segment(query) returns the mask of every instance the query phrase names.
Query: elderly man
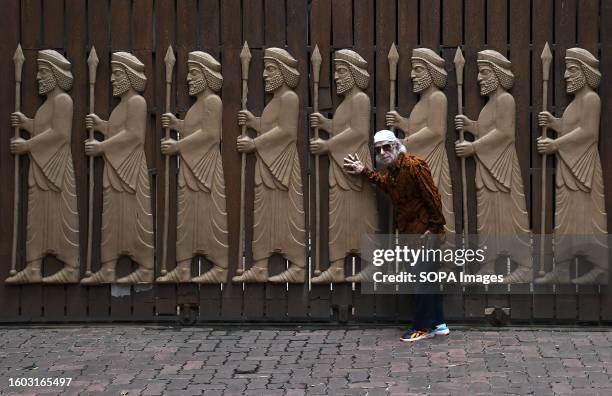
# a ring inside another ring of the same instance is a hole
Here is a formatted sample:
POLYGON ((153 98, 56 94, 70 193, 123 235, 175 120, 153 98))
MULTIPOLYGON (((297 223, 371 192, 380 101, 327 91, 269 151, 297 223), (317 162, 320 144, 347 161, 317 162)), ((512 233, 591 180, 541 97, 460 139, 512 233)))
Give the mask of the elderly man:
POLYGON ((11 114, 11 125, 29 131, 31 139, 15 138, 11 139, 10 148, 13 154, 21 155, 28 154, 30 159, 28 185, 27 233, 26 250, 26 267, 18 273, 6 279, 6 283, 32 283, 41 281, 47 283, 77 283, 79 278, 79 231, 75 178, 70 147, 72 126, 73 100, 67 92, 72 87, 73 79, 70 62, 55 50, 41 50, 38 55, 38 93, 47 97, 32 119, 19 112, 11 114), (46 254, 53 254, 64 263, 64 268, 52 276, 41 279, 41 267, 43 259, 46 254))
POLYGON ((371 108, 369 96, 364 91, 368 85, 370 76, 367 71, 367 62, 358 54, 352 50, 344 49, 335 52, 334 61, 334 76, 337 92, 343 98, 331 120, 318 113, 313 113, 310 117, 311 128, 318 127, 330 134, 330 139, 312 139, 310 143, 311 152, 315 155, 330 155, 329 176, 329 255, 330 265, 327 270, 312 279, 312 283, 320 284, 350 281, 361 282, 364 278, 363 272, 345 279, 344 268, 344 259, 351 254, 359 254, 362 235, 374 234, 377 230, 378 217, 377 213, 375 191, 370 185, 360 178, 346 173, 342 166, 343 159, 349 154, 359 153, 368 165, 370 160, 368 146, 371 108))
POLYGON ((278 48, 267 48, 264 52, 264 69, 263 76, 266 92, 272 94, 272 98, 265 107, 261 117, 257 117, 247 110, 240 111, 238 115, 238 123, 255 130, 258 136, 253 139, 247 136, 240 136, 237 140, 237 148, 239 152, 252 153, 256 154, 254 216, 253 233, 253 266, 242 274, 234 277, 233 282, 303 283, 307 274, 305 270, 306 261, 303 192, 300 163, 297 148, 297 141, 299 110, 299 98, 294 90, 297 86, 299 79, 296 60, 286 50, 278 48), (268 260, 275 252, 282 255, 292 263, 286 271, 268 278, 268 260))
POLYGON ((113 110, 107 122, 92 113, 86 117, 86 126, 103 133, 105 141, 87 140, 85 144, 85 153, 90 156, 102 155, 104 159, 103 194, 104 200, 102 218, 101 253, 101 269, 93 275, 82 280, 82 284, 95 284, 116 282, 129 284, 152 282, 154 274, 153 218, 151 208, 151 198, 147 165, 144 148, 147 126, 147 104, 142 94, 146 84, 145 68, 143 63, 130 53, 118 52, 112 54, 111 63, 111 82, 114 96, 120 98, 120 102, 113 110), (121 256, 128 256, 138 264, 138 269, 126 276, 116 280, 116 264, 121 256))
POLYGON ((222 85, 221 65, 209 54, 201 51, 189 52, 187 81, 189 88, 189 94, 196 97, 196 101, 189 109, 184 120, 179 120, 171 113, 162 114, 161 121, 164 128, 168 127, 178 131, 182 140, 162 139, 161 150, 163 155, 179 155, 181 159, 178 178, 178 209, 176 255, 177 265, 175 269, 164 276, 158 277, 157 282, 168 283, 176 282, 223 283, 227 281, 228 249, 228 240, 225 186, 220 147, 222 133, 222 102, 218 94, 222 85), (208 272, 191 279, 191 261, 195 255, 205 255, 214 265, 208 272))
POLYGON ((509 91, 514 83, 514 75, 511 70, 511 62, 500 53, 490 50, 485 50, 478 53, 478 80, 481 96, 488 96, 488 101, 479 114, 478 120, 474 121, 463 115, 456 115, 455 120, 456 128, 471 132, 476 138, 474 142, 466 141, 456 143, 456 154, 460 157, 474 156, 476 161, 477 223, 480 247, 486 250, 485 261, 478 274, 495 274, 495 262, 499 255, 510 256, 518 265, 514 271, 503 279, 507 283, 529 283, 532 279, 532 273, 530 231, 521 171, 515 145, 515 115, 516 108, 514 98, 509 91))
MULTIPOLYGON (((445 223, 440 195, 436 187, 427 163, 418 156, 407 153, 405 147, 398 141, 393 132, 384 129, 374 135, 374 146, 377 160, 385 169, 381 171, 371 170, 361 162, 358 154, 348 155, 344 160, 344 167, 348 173, 355 175, 364 175, 366 179, 378 186, 388 195, 397 211, 397 223, 400 234, 421 235, 429 240, 437 247, 444 237, 444 227, 445 223)), ((413 328, 400 337, 401 341, 412 342, 450 333, 443 319, 442 294, 416 294, 412 296, 415 309, 413 328)))
POLYGON ((558 138, 538 138, 537 151, 542 154, 557 154, 555 222, 554 237, 555 268, 544 276, 535 280, 535 283, 564 283, 570 280, 570 263, 576 255, 583 255, 594 264, 591 270, 570 281, 576 284, 607 283, 608 273, 607 216, 605 208, 604 189, 601 161, 598 150, 601 103, 596 90, 601 80, 598 60, 587 50, 579 48, 571 48, 566 51, 566 68, 564 76, 566 81, 566 92, 575 96, 565 110, 561 118, 556 118, 548 112, 541 112, 538 117, 540 126, 546 126, 558 132, 558 138))

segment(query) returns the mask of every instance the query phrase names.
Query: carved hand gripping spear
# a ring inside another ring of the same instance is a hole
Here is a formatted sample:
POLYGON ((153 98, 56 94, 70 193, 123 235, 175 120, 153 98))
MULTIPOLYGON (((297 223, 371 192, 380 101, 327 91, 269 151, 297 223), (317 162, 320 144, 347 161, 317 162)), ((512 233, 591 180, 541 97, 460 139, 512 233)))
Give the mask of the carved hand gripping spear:
MULTIPOLYGON (((19 179, 19 155, 15 153, 14 164, 14 201, 13 224, 12 254, 10 275, 12 276, 16 274, 16 263, 18 223, 19 203, 19 188, 20 184, 19 179)), ((22 67, 25 60, 23 52, 20 44, 19 43, 13 58, 15 70, 15 112, 20 112, 21 94, 21 85, 22 67)), ((20 127, 14 127, 14 138, 20 138, 20 127)))
MULTIPOLYGON (((163 241, 163 248, 161 270, 161 275, 167 275, 167 261, 168 243, 169 221, 170 179, 170 156, 165 156, 165 185, 164 208, 163 241)), ((173 74, 173 70, 176 60, 173 50, 170 44, 164 59, 166 74, 166 92, 165 111, 166 113, 170 112, 171 102, 171 93, 173 74)), ((170 128, 165 128, 165 138, 170 139, 170 128)))
MULTIPOLYGON (((320 266, 320 194, 319 181, 320 177, 319 158, 315 154, 314 158, 315 164, 315 198, 316 202, 314 210, 316 214, 315 257, 315 272, 314 270, 315 277, 321 275, 320 266)), ((313 112, 318 112, 318 97, 319 85, 320 69, 322 60, 318 46, 316 44, 311 58, 313 81, 313 112)), ((313 132, 315 140, 319 138, 319 128, 315 127, 313 132)))
MULTIPOLYGON (((391 46, 390 50, 388 54, 389 72, 390 80, 389 103, 389 111, 395 110, 396 85, 397 75, 397 66, 399 58, 399 54, 396 47, 394 41, 391 46)), ((398 234, 394 228, 394 211, 389 199, 390 210, 389 213, 389 234, 398 234)), ((395 132, 395 127, 391 126, 391 131, 395 132)))
MULTIPOLYGON (((463 94, 462 96, 463 88, 463 71, 465 60, 462 54, 460 47, 457 48, 453 63, 454 63, 455 67, 457 86, 457 93, 458 99, 457 103, 459 116, 463 114, 463 94)), ((464 156, 461 159, 462 194, 463 214, 463 237, 464 245, 467 241, 468 229, 467 191, 466 172, 466 161, 464 156)), ((459 141, 464 142, 464 131, 462 128, 459 132, 459 141)))
MULTIPOLYGON (((91 269, 93 258, 93 250, 92 246, 93 236, 93 218, 94 184, 94 156, 89 156, 89 189, 88 212, 88 227, 87 254, 86 271, 85 276, 89 278, 92 274, 91 269)), ((90 114, 95 112, 95 88, 97 67, 99 62, 94 45, 92 47, 87 61, 89 74, 89 112, 90 114)), ((94 131, 93 127, 88 129, 89 135, 89 140, 94 140, 94 131)))
MULTIPOLYGON (((246 238, 245 231, 245 212, 246 208, 245 197, 245 185, 246 163, 246 153, 243 152, 241 156, 241 199, 240 222, 239 253, 239 262, 237 268, 237 273, 240 274, 245 270, 245 264, 244 260, 245 256, 245 242, 246 238)), ((248 82, 249 67, 251 58, 251 54, 247 43, 245 40, 242 50, 240 54, 242 78, 242 91, 241 106, 242 110, 247 110, 248 82)), ((241 130, 241 136, 245 138, 247 129, 246 125, 242 125, 241 130)))
MULTIPOLYGON (((547 177, 547 155, 543 154, 542 158, 541 203, 541 215, 540 232, 541 236, 540 253, 540 261, 539 276, 545 276, 544 265, 544 244, 546 224, 546 189, 547 185, 546 181, 547 177)), ((547 41, 541 54, 543 78, 542 87, 543 91, 542 92, 543 97, 542 104, 542 112, 547 110, 548 95, 547 97, 550 67, 552 55, 547 41)), ((545 125, 542 129, 542 137, 547 138, 547 128, 545 125)))

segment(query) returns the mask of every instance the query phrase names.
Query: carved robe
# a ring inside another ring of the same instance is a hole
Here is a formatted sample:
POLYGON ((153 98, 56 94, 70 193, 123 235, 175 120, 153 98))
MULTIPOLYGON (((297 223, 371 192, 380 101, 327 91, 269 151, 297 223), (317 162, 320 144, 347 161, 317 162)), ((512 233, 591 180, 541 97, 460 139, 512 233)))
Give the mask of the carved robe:
MULTIPOLYGON (((181 163, 178 178, 178 208, 176 256, 178 262, 190 259, 194 256, 199 254, 204 255, 216 265, 227 268, 228 258, 228 238, 225 187, 220 148, 221 130, 212 128, 205 131, 201 129, 185 128, 190 130, 181 131, 182 138, 179 142, 181 163)), ((217 116, 218 120, 202 121, 202 125, 206 124, 221 125, 221 114, 220 110, 217 115, 211 115, 207 112, 205 117, 217 116)))
MULTIPOLYGON (((479 247, 486 247, 485 258, 486 262, 494 261, 499 254, 511 254, 513 260, 522 265, 527 266, 531 265, 530 235, 522 177, 515 145, 515 128, 509 128, 505 130, 494 128, 486 131, 480 129, 474 133, 477 139, 474 143, 476 163, 477 217, 477 226, 479 238, 479 247)), ((490 116, 495 117, 494 113, 490 116)))
POLYGON ((367 168, 372 169, 372 164, 370 152, 368 145, 369 141, 368 129, 370 124, 370 112, 368 103, 367 114, 354 115, 351 107, 354 100, 347 98, 341 103, 336 112, 332 125, 332 130, 328 142, 330 162, 329 173, 329 255, 330 262, 340 260, 350 254, 359 254, 363 236, 367 234, 375 234, 378 230, 378 217, 375 191, 374 187, 360 175, 351 175, 345 172, 343 166, 344 158, 351 154, 356 153, 367 168), (351 125, 357 117, 366 127, 356 128, 351 125), (337 120, 339 113, 343 113, 347 118, 346 120, 337 120))
POLYGON ((570 260, 577 254, 586 255, 589 260, 602 267, 608 268, 607 217, 605 206, 604 188, 601 162, 598 150, 598 129, 590 131, 577 125, 575 129, 561 130, 557 140, 556 201, 554 239, 555 261, 559 263, 570 260))
MULTIPOLYGON (((151 208, 151 198, 148 172, 144 148, 146 129, 138 130, 127 129, 125 124, 113 127, 109 127, 113 119, 112 113, 108 131, 104 143, 105 147, 104 154, 105 164, 103 178, 103 201, 101 251, 101 263, 117 260, 122 255, 126 255, 145 268, 153 269, 154 251, 153 220, 151 208)), ((141 117, 146 118, 146 111, 141 114, 129 114, 130 117, 141 117)), ((142 125, 146 125, 146 121, 142 120, 142 125)))
MULTIPOLYGON (((289 116, 294 120, 295 129, 284 129, 277 125, 267 130, 260 130, 254 140, 256 149, 255 186, 253 236, 253 260, 258 261, 268 258, 274 253, 281 253, 289 261, 303 267, 305 263, 305 234, 303 200, 303 192, 300 163, 297 148, 297 128, 299 112, 299 107, 290 108, 283 106, 280 97, 274 105, 279 106, 278 114, 290 112, 289 116)), ((261 120, 266 118, 266 109, 261 120)))
POLYGON ((70 148, 71 136, 71 128, 58 129, 54 124, 54 120, 47 117, 62 118, 72 121, 72 112, 60 115, 51 110, 53 99, 49 98, 41 107, 36 115, 31 138, 28 142, 30 147, 29 155, 30 159, 28 183, 27 239, 26 244, 26 262, 40 260, 47 254, 55 254, 59 260, 78 267, 79 253, 78 249, 79 237, 79 229, 75 180, 72 157, 70 148))

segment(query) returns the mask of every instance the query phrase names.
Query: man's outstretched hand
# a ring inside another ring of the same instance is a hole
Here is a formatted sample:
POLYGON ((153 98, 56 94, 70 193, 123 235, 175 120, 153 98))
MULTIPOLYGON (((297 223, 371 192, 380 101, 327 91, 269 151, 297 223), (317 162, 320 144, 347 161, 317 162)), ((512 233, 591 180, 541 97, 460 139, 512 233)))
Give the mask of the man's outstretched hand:
POLYGON ((344 158, 344 163, 343 165, 346 172, 350 174, 357 175, 361 174, 365 168, 364 164, 361 162, 357 154, 350 154, 344 158))

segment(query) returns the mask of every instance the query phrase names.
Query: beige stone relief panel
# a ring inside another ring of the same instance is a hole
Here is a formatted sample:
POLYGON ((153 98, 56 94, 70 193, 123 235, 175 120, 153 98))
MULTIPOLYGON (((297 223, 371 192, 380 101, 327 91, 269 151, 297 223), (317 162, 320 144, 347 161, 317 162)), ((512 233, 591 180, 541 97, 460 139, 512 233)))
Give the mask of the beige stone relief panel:
POLYGON ((92 275, 81 280, 82 284, 122 283, 127 284, 152 282, 154 275, 154 241, 150 186, 144 146, 147 129, 147 103, 142 95, 147 81, 144 64, 133 55, 126 52, 115 52, 111 58, 111 81, 113 95, 121 100, 113 110, 108 120, 104 120, 95 114, 89 114, 86 118, 86 126, 104 134, 104 140, 89 139, 85 143, 85 151, 88 156, 102 156, 104 160, 103 191, 103 205, 101 239, 101 269, 92 275), (116 280, 116 266, 121 256, 127 256, 139 266, 135 271, 124 277, 116 280))

